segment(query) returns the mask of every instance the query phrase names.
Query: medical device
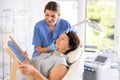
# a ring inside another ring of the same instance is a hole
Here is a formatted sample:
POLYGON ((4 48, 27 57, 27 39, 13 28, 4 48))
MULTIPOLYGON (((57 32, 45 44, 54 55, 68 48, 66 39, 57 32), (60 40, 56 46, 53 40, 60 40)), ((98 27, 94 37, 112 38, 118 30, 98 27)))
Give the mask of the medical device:
POLYGON ((88 62, 88 61, 85 62, 84 71, 84 78, 83 76, 84 79, 82 80, 119 80, 119 71, 116 69, 111 68, 112 64, 118 60, 119 59, 116 52, 112 50, 108 49, 101 51, 99 55, 92 61, 88 62))

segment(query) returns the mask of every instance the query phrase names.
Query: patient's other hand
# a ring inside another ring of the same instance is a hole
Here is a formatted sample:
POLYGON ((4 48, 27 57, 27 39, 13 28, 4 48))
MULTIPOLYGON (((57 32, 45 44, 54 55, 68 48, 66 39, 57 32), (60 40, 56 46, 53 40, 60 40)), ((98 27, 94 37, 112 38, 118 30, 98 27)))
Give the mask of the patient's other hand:
POLYGON ((27 58, 28 57, 28 53, 26 51, 22 53, 22 57, 23 56, 27 58))
POLYGON ((21 63, 20 65, 19 63, 19 66, 21 73, 28 76, 32 76, 34 73, 34 69, 35 69, 32 65, 28 64, 21 63))
POLYGON ((22 56, 24 56, 26 58, 24 62, 22 63, 28 63, 29 59, 28 57, 28 53, 26 51, 22 53, 21 52, 22 56))

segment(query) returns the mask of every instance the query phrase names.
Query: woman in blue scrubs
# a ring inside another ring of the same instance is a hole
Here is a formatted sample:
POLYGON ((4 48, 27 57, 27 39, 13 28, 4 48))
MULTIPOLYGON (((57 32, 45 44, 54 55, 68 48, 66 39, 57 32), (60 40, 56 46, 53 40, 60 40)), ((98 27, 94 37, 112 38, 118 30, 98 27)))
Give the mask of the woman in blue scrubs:
POLYGON ((57 41, 56 40, 59 36, 62 33, 67 29, 71 27, 70 23, 67 21, 63 19, 60 19, 60 14, 61 16, 60 10, 60 6, 57 2, 53 1, 49 1, 51 2, 48 2, 44 9, 45 19, 41 20, 42 21, 37 22, 34 28, 33 40, 32 43, 34 46, 34 51, 32 57, 35 57, 41 54, 42 53, 44 53, 53 52, 56 48, 53 42, 53 41, 57 41))

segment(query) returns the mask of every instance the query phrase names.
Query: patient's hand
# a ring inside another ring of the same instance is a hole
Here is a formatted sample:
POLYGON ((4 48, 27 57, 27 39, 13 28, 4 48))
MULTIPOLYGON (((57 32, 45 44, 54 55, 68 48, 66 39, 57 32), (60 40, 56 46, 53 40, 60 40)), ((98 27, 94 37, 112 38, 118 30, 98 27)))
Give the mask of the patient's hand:
POLYGON ((26 51, 22 53, 23 56, 27 58, 28 57, 28 53, 26 51))
POLYGON ((22 74, 29 76, 32 76, 34 73, 34 69, 35 69, 32 65, 28 64, 21 63, 20 65, 19 63, 19 67, 20 69, 22 74))
POLYGON ((25 52, 21 53, 23 57, 24 56, 26 58, 24 62, 22 63, 28 63, 29 61, 28 54, 25 50, 25 52))

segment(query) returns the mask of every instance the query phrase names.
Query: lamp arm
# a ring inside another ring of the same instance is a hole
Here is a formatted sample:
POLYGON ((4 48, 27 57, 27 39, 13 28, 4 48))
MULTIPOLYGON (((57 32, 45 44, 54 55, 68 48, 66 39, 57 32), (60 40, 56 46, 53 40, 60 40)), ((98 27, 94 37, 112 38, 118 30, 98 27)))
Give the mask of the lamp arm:
POLYGON ((73 25, 73 27, 75 27, 84 23, 86 23, 91 27, 97 30, 98 31, 102 31, 101 27, 96 24, 96 23, 89 20, 84 20, 80 22, 78 22, 78 23, 73 25))
POLYGON ((78 22, 78 23, 73 25, 73 27, 75 27, 82 24, 86 22, 88 20, 84 20, 80 22, 78 22))

